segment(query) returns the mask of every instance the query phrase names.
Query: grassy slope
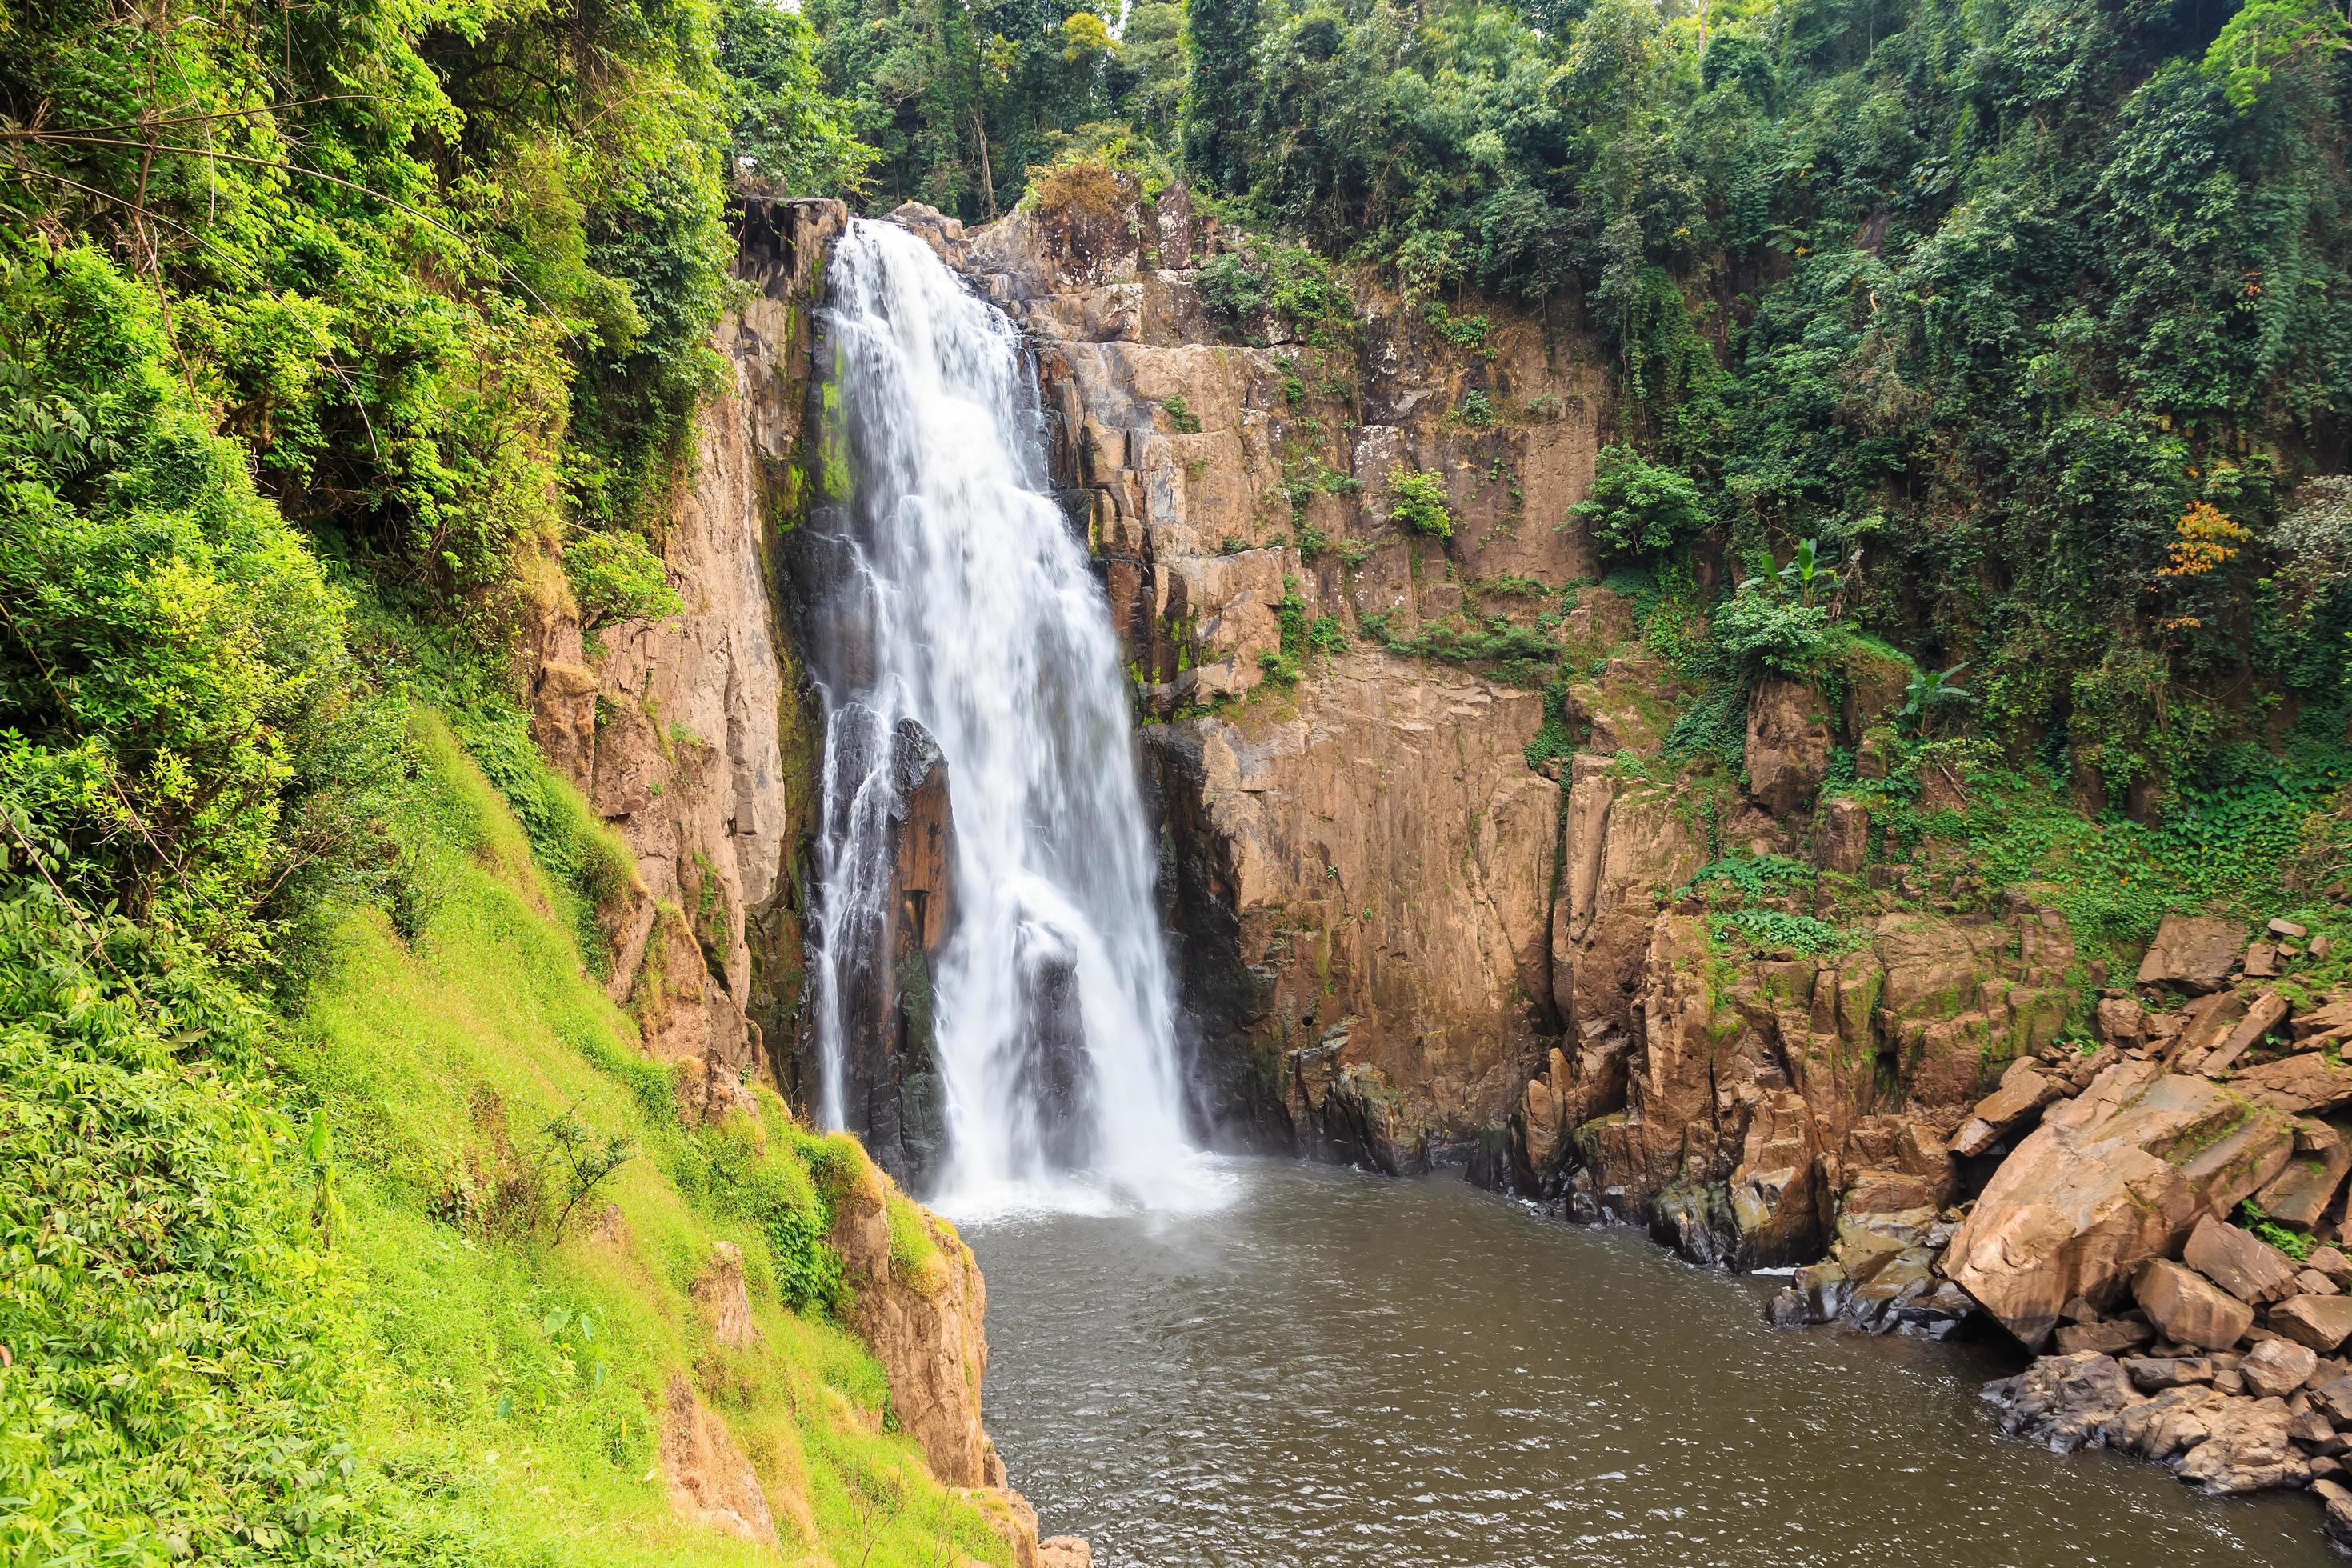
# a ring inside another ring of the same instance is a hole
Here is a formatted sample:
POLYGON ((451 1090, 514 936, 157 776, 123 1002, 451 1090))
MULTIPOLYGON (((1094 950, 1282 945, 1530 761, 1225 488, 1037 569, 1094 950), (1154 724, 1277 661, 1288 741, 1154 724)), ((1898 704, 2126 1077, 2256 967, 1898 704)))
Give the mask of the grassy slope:
POLYGON ((932 1483, 910 1438, 884 1432, 887 1384, 862 1346, 822 1315, 786 1308, 766 1226, 715 1215, 675 1177, 707 1169, 713 1138, 740 1150, 763 1181, 813 1192, 808 1165, 848 1156, 791 1128, 782 1102, 764 1095, 764 1126, 689 1134, 664 1112, 661 1075, 640 1058, 633 1026, 585 973, 559 890, 540 874, 505 805, 434 721, 425 725, 443 812, 442 898, 409 942, 373 910, 351 918, 337 967, 313 997, 289 1065, 303 1094, 324 1107, 340 1137, 341 1247, 365 1278, 358 1310, 381 1353, 360 1447, 499 1555, 553 1564, 775 1562, 774 1553, 674 1520, 656 1459, 656 1415, 668 1377, 689 1369, 760 1473, 791 1556, 881 1564, 1005 1559, 1005 1549, 972 1509, 932 1483), (641 1148, 585 1208, 617 1205, 618 1224, 577 1218, 560 1239, 482 1219, 460 1231, 428 1212, 471 1169, 487 1188, 515 1163, 499 1148, 529 1149, 548 1120, 568 1110, 598 1132, 627 1131, 641 1148), (762 1347, 718 1352, 688 1291, 721 1238, 741 1247, 762 1347))

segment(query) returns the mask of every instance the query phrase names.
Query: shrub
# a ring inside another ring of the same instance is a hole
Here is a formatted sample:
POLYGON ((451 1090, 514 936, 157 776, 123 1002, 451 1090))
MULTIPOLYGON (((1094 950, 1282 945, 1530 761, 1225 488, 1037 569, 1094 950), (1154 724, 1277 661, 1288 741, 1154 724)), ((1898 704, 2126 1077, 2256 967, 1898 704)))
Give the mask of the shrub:
POLYGON ((1669 555, 1704 531, 1706 514, 1695 482, 1675 469, 1650 464, 1630 447, 1613 445, 1603 447, 1599 455, 1594 480, 1587 499, 1570 509, 1569 517, 1588 524, 1601 557, 1613 562, 1654 560, 1669 555))
POLYGON ((1710 626, 1717 644, 1745 669, 1759 669, 1796 678, 1805 677, 1820 668, 1833 647, 1833 625, 1828 606, 1789 601, 1766 589, 1754 589, 1738 594, 1715 612, 1710 626))
POLYGON ((606 626, 628 620, 656 618, 677 614, 684 608, 683 601, 667 581, 665 566, 642 536, 633 531, 592 531, 576 536, 563 550, 562 562, 580 612, 583 631, 592 634, 606 626))
POLYGON ((1413 469, 1400 466, 1391 468, 1387 478, 1387 494, 1391 518, 1409 531, 1438 538, 1449 537, 1454 530, 1442 476, 1433 471, 1413 469))

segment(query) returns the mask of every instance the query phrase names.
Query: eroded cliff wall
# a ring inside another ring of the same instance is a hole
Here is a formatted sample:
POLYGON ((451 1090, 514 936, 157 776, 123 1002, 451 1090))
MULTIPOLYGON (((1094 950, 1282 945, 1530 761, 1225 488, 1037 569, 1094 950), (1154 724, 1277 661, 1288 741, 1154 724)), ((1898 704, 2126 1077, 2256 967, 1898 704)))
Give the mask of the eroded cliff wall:
POLYGON ((1590 482, 1606 387, 1580 335, 1530 317, 1494 316, 1475 348, 1447 342, 1425 315, 1375 294, 1345 355, 1286 340, 1278 322, 1258 323, 1256 348, 1220 342, 1192 267, 1212 242, 1177 196, 1105 223, 1024 209, 976 234, 917 208, 900 214, 1016 317, 1034 342, 1057 474, 1102 565, 1139 690, 1148 764, 1160 789, 1167 833, 1166 895, 1208 1110, 1270 1138, 1403 1169, 1497 1124, 1558 1029, 1550 952, 1560 788, 1523 755, 1545 719, 1540 691, 1481 671, 1389 651, 1427 631, 1523 625, 1591 564, 1580 535, 1559 525, 1590 482), (1415 534, 1392 517, 1386 490, 1393 470, 1441 475, 1454 523, 1450 538, 1415 534))

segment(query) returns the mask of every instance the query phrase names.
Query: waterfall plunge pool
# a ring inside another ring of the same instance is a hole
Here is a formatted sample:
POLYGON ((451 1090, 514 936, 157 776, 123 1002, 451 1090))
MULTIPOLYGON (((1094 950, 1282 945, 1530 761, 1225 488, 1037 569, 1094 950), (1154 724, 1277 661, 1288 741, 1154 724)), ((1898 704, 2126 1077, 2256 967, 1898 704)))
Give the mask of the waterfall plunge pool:
POLYGON ((1233 1201, 1200 1214, 1107 1212, 1000 1216, 965 1226, 989 1283, 987 1424, 1047 1533, 1084 1533, 1105 1567, 1538 1568, 1579 1563, 1690 1568, 1769 1563, 2136 1568, 2332 1563, 2310 1499, 2205 1500, 2159 1468, 2099 1452, 2064 1456, 2000 1436, 1978 1387, 2014 1365, 1989 1349, 1766 1327, 1764 1284, 1686 1266, 1633 1230, 1570 1226, 1470 1188, 1454 1174, 1404 1180, 1267 1160, 1234 1160, 1233 1201))

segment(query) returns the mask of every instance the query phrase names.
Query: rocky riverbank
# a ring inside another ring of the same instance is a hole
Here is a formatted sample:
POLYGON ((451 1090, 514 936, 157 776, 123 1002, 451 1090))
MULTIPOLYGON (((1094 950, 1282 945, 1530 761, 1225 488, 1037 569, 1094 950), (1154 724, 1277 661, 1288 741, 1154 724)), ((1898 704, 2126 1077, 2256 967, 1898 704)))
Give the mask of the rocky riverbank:
POLYGON ((2137 993, 2110 992, 2095 1012, 2101 1043, 2087 1054, 2053 1046, 2013 1062, 1948 1140, 1955 1169, 1994 1162, 1979 1193, 1951 1207, 1925 1204, 1893 1212, 1848 1194, 1830 1258, 1798 1269, 1770 1309, 1779 1324, 1843 1322, 1864 1330, 1944 1337, 1982 1315, 2043 1356, 2020 1375, 1987 1385, 2005 1429, 2065 1449, 2101 1445, 2167 1465, 2212 1496, 2309 1486, 2327 1506, 2330 1537, 2352 1546, 2352 1492, 2342 1484, 2352 1422, 2352 1300, 2344 1193, 2352 1151, 2328 1116, 2352 1102, 2352 1070, 2340 1058, 2352 1035, 2352 1000, 2313 995, 2292 979, 2307 931, 2282 921, 2241 953, 2242 932, 2230 921, 2168 918, 2137 973, 2137 993))

